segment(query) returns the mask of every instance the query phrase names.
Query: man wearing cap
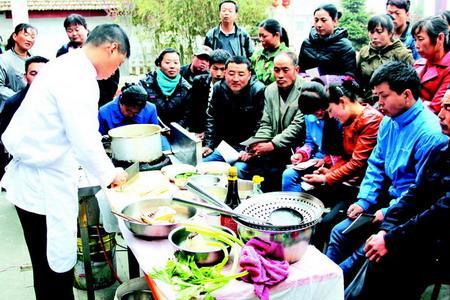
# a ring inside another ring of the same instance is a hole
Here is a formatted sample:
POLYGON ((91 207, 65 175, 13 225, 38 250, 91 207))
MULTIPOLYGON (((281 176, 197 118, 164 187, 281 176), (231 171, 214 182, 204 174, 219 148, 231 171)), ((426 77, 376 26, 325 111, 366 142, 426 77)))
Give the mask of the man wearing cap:
POLYGON ((226 51, 222 49, 217 49, 212 52, 210 59, 210 65, 209 74, 203 74, 195 77, 193 82, 190 96, 192 105, 191 110, 191 116, 189 122, 189 127, 191 131, 196 133, 198 138, 203 140, 206 123, 206 110, 209 102, 212 96, 213 88, 214 84, 222 80, 225 75, 225 64, 228 59, 231 58, 230 54, 226 51))
POLYGON ((152 103, 146 101, 147 97, 147 93, 144 88, 136 84, 126 84, 122 89, 122 94, 103 106, 99 110, 98 117, 100 126, 99 130, 102 135, 107 134, 110 129, 126 125, 135 124, 158 124, 156 106, 152 103))
POLYGON ((194 53, 191 64, 183 65, 180 69, 180 75, 188 81, 192 85, 195 76, 204 74, 208 74, 210 55, 211 56, 212 49, 207 46, 203 45, 194 51, 194 53))

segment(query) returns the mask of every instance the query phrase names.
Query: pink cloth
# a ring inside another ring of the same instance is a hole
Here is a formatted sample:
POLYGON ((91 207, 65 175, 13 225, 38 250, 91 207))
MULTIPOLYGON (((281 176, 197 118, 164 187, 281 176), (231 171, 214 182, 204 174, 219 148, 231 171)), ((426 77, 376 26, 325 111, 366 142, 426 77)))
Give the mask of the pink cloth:
POLYGON ((284 259, 283 247, 277 243, 263 240, 259 238, 253 238, 248 241, 241 251, 240 264, 241 267, 250 273, 241 279, 246 282, 253 283, 255 293, 261 300, 269 300, 269 287, 277 284, 285 280, 288 276, 289 263, 284 259))

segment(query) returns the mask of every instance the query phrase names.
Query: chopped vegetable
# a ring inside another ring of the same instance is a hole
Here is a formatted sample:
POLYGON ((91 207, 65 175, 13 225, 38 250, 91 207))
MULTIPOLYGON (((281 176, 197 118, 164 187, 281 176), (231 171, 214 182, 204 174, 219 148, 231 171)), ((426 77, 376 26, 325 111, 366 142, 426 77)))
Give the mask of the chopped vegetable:
POLYGON ((195 175, 198 175, 198 173, 194 172, 184 172, 186 173, 182 173, 175 176, 176 179, 189 179, 187 178, 191 177, 195 175))
MULTIPOLYGON (((221 248, 224 252, 225 256, 222 262, 214 266, 208 267, 198 267, 194 260, 194 256, 191 256, 179 251, 175 252, 175 259, 168 261, 164 269, 154 270, 150 275, 154 278, 164 281, 172 285, 177 289, 177 300, 188 300, 197 298, 203 295, 205 300, 209 300, 216 299, 210 294, 214 291, 224 286, 231 280, 247 275, 247 271, 236 273, 237 268, 237 264, 233 264, 232 270, 226 274, 221 271, 228 261, 229 257, 226 245, 232 246, 243 246, 243 242, 232 235, 214 227, 195 224, 185 224, 186 230, 192 232, 212 238, 218 242, 208 241, 209 246, 221 248)), ((239 259, 235 256, 235 263, 239 259)))

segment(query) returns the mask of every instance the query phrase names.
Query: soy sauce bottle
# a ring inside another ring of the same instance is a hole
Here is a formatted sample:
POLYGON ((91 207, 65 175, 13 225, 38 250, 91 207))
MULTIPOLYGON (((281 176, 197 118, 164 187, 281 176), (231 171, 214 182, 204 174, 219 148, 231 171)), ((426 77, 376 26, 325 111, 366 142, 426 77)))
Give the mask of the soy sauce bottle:
MULTIPOLYGON (((237 167, 230 167, 228 174, 228 188, 226 197, 225 202, 231 209, 235 209, 240 203, 240 200, 238 192, 238 186, 237 167)), ((229 216, 221 215, 220 221, 222 226, 228 227, 236 233, 237 233, 237 223, 229 216)))

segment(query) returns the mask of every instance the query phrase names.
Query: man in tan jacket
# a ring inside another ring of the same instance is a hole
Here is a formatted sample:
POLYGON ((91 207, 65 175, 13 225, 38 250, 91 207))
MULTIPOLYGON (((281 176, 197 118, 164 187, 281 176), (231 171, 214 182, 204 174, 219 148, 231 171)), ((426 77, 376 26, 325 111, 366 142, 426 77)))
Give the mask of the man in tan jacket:
POLYGON ((296 55, 291 52, 282 52, 274 58, 274 74, 276 81, 267 87, 265 91, 265 101, 263 115, 259 128, 254 137, 254 142, 249 145, 246 151, 241 153, 240 162, 236 163, 240 178, 249 179, 254 175, 263 175, 266 179, 264 186, 265 191, 276 190, 280 190, 281 174, 286 165, 290 163, 291 148, 303 142, 304 136, 304 121, 303 114, 298 109, 298 99, 300 95, 304 81, 297 75, 299 70, 296 55))

